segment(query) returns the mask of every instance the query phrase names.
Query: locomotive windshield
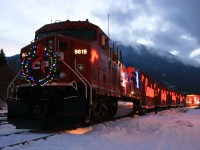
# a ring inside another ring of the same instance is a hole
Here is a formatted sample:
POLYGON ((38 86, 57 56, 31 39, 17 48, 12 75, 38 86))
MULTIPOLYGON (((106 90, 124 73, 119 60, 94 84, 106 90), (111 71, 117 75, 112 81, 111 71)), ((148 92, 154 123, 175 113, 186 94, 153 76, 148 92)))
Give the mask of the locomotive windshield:
POLYGON ((64 31, 64 35, 72 37, 86 39, 91 40, 95 40, 96 38, 96 33, 94 29, 67 29, 64 31))
POLYGON ((45 36, 48 35, 55 35, 63 33, 59 30, 57 31, 52 31, 41 33, 40 33, 36 36, 36 40, 40 39, 45 36))
POLYGON ((61 35, 68 36, 76 38, 91 40, 95 40, 96 38, 96 31, 93 29, 80 28, 76 29, 77 28, 73 28, 69 29, 65 29, 64 31, 57 30, 59 31, 52 31, 41 33, 40 33, 36 36, 36 40, 41 39, 43 37, 47 35, 55 35, 59 34, 61 35))

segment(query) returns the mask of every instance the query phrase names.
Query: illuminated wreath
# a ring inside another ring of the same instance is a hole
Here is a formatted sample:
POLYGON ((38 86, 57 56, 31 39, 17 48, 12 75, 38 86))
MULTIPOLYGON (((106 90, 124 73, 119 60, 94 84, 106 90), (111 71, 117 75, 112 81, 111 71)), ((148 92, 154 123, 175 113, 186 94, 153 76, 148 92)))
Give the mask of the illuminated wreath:
POLYGON ((57 56, 53 49, 47 49, 42 46, 38 45, 40 46, 33 46, 29 52, 25 54, 25 55, 21 64, 22 72, 22 77, 24 77, 26 81, 28 81, 32 86, 36 86, 38 85, 42 86, 48 84, 52 81, 57 77, 57 56), (40 63, 39 66, 43 77, 39 78, 34 76, 34 62, 38 62, 37 61, 40 63), (49 65, 48 66, 46 70, 44 66, 45 62, 49 65), (47 61, 45 61, 44 62, 44 58, 47 58, 47 61))

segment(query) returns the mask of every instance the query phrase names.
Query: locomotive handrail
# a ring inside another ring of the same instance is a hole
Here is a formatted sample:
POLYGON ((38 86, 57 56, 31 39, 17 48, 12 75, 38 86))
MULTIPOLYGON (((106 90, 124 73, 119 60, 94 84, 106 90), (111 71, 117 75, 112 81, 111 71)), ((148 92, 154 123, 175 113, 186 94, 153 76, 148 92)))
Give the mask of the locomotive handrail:
POLYGON ((80 77, 75 70, 73 70, 62 58, 62 62, 75 74, 84 84, 86 88, 85 87, 86 91, 86 93, 85 96, 87 100, 87 85, 83 79, 83 78, 80 77))
POLYGON ((92 105, 92 86, 89 82, 88 80, 87 82, 87 78, 86 80, 83 75, 76 69, 76 59, 73 61, 75 61, 74 66, 75 64, 75 69, 80 76, 89 84, 90 88, 90 105, 92 105))
POLYGON ((78 87, 77 89, 77 83, 74 81, 72 81, 72 85, 77 91, 78 87), (75 86, 74 87, 74 85, 75 85, 75 86))
POLYGON ((21 68, 20 71, 18 73, 10 83, 7 88, 7 100, 9 96, 9 91, 11 91, 13 95, 13 90, 14 92, 15 87, 14 83, 13 83, 20 74, 21 72, 21 68))

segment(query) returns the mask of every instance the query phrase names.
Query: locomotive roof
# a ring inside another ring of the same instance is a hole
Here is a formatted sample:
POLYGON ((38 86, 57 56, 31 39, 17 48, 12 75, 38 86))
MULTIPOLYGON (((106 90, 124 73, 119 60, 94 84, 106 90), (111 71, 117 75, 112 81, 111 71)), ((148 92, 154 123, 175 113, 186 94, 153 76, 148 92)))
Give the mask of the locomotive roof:
POLYGON ((70 20, 55 22, 56 23, 47 24, 40 28, 36 31, 36 34, 43 32, 45 32, 53 30, 63 30, 67 28, 71 28, 76 27, 80 28, 81 27, 88 28, 92 28, 97 29, 97 28, 101 29, 98 26, 89 22, 88 19, 85 21, 70 21, 70 20))

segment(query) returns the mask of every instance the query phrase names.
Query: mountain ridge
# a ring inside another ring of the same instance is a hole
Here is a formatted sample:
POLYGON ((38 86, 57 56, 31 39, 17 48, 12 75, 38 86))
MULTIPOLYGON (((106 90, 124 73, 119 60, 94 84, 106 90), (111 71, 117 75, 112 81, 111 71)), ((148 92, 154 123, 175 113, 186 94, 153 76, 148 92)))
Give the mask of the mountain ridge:
POLYGON ((178 57, 173 55, 166 51, 162 51, 162 55, 156 52, 158 51, 152 48, 149 48, 143 45, 141 45, 136 47, 126 46, 119 46, 121 50, 122 48, 123 58, 127 61, 123 61, 126 66, 134 66, 139 69, 141 69, 148 74, 154 79, 161 84, 163 84, 167 86, 172 87, 176 90, 183 92, 190 93, 196 93, 196 94, 200 93, 200 89, 199 87, 200 83, 199 76, 200 72, 200 68, 193 66, 192 65, 183 63, 178 57))

